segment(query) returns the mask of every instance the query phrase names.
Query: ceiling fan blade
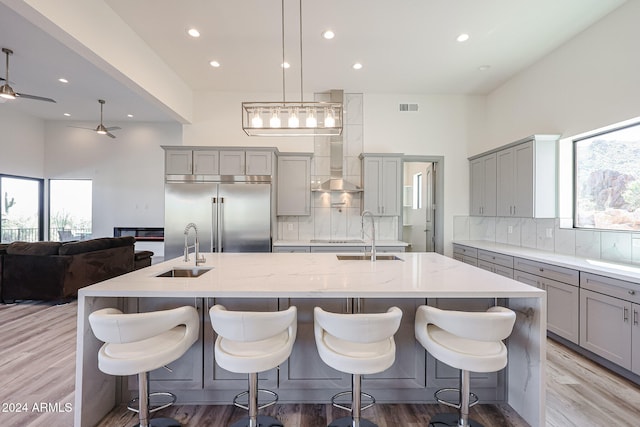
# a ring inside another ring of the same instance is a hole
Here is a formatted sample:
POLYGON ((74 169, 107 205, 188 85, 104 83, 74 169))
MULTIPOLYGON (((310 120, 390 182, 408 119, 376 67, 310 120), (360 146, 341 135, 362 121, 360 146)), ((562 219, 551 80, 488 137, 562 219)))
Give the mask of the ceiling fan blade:
POLYGON ((105 129, 108 131, 116 130, 120 130, 121 128, 117 126, 113 126, 115 127, 106 127, 105 129))
POLYGON ((111 138, 115 139, 117 137, 109 132, 108 132, 105 134, 111 138))
POLYGON ((17 97, 36 100, 54 103, 57 103, 54 99, 43 97, 21 93, 16 93, 16 97, 17 97))
POLYGON ((67 127, 82 129, 86 130, 90 130, 94 132, 95 132, 95 129, 91 128, 81 127, 77 126, 67 125, 67 127))

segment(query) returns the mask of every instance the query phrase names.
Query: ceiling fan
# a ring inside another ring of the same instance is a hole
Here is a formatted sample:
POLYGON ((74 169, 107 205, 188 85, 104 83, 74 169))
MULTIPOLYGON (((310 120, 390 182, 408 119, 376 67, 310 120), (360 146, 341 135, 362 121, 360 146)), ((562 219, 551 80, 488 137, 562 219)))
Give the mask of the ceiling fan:
POLYGON ((0 88, 0 97, 12 100, 18 98, 24 98, 31 99, 48 102, 56 103, 54 99, 39 96, 22 93, 16 93, 13 89, 9 84, 9 56, 13 54, 12 50, 8 48, 2 48, 2 52, 6 54, 6 71, 5 78, 0 78, 4 83, 0 88))
POLYGON ((103 124, 103 107, 105 103, 105 100, 99 99, 98 101, 100 104, 100 123, 95 129, 75 126, 68 126, 71 127, 95 131, 97 133, 102 135, 106 135, 110 137, 115 139, 117 137, 110 132, 112 131, 122 129, 116 126, 112 127, 105 127, 103 124))

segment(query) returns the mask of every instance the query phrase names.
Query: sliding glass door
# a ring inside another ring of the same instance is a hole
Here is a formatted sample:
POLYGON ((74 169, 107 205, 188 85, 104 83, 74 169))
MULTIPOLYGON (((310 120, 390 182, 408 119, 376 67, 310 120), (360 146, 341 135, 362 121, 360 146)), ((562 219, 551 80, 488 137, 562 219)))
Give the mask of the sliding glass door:
POLYGON ((4 175, 0 175, 0 243, 7 243, 18 241, 38 241, 43 239, 43 180, 38 179, 4 175))

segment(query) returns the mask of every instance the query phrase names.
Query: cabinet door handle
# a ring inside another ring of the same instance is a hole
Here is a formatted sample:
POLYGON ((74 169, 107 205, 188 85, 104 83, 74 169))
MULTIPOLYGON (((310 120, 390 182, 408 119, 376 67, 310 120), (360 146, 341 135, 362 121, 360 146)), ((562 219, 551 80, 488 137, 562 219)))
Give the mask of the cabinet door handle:
POLYGON ((630 290, 627 292, 631 295, 635 295, 636 294, 635 290, 630 290))
POLYGON ((629 318, 629 310, 626 306, 623 311, 623 320, 625 323, 628 322, 629 318))
POLYGON ((513 214, 515 217, 516 211, 516 206, 513 206, 513 214))
POLYGON ((638 310, 633 310, 633 323, 634 325, 638 325, 638 310))

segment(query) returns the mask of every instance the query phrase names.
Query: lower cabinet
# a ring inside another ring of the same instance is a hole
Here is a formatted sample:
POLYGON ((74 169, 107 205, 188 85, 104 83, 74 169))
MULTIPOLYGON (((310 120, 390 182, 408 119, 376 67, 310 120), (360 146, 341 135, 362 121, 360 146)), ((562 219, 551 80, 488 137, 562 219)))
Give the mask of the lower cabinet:
POLYGON ((514 278, 514 269, 513 271, 514 260, 512 256, 505 255, 485 250, 478 250, 477 255, 478 257, 477 266, 488 271, 510 278, 514 278))
POLYGON ((547 330, 576 344, 579 344, 579 314, 580 310, 579 287, 579 271, 520 258, 514 258, 514 279, 521 282, 540 288, 547 292, 547 330))
MULTIPOLYGON (((169 391, 195 389, 201 389, 203 385, 202 376, 203 350, 203 331, 201 330, 197 341, 182 357, 162 368, 150 372, 148 376, 151 391, 169 391)), ((192 304, 201 316, 203 315, 203 303, 201 298, 139 298, 128 300, 128 312, 147 312, 170 309, 192 304)), ((131 376, 128 382, 129 390, 137 390, 137 376, 131 376)))
POLYGON ((581 304, 580 323, 580 345, 590 351, 635 373, 640 375, 640 294, 636 291, 637 285, 624 281, 583 272, 581 279, 580 300, 581 304))
MULTIPOLYGON (((203 325, 204 341, 204 368, 200 367, 201 374, 204 376, 204 389, 246 389, 248 382, 248 376, 244 374, 232 373, 220 367, 215 361, 214 347, 217 336, 212 327, 209 313, 209 309, 216 304, 221 304, 229 310, 250 311, 278 311, 278 300, 275 298, 206 298, 206 307, 203 325)), ((277 368, 265 372, 259 373, 258 378, 259 387, 264 388, 276 388, 278 384, 278 372, 277 368)))
POLYGON ((457 260, 474 266, 478 266, 478 250, 474 248, 469 247, 457 244, 453 244, 453 258, 457 260))

